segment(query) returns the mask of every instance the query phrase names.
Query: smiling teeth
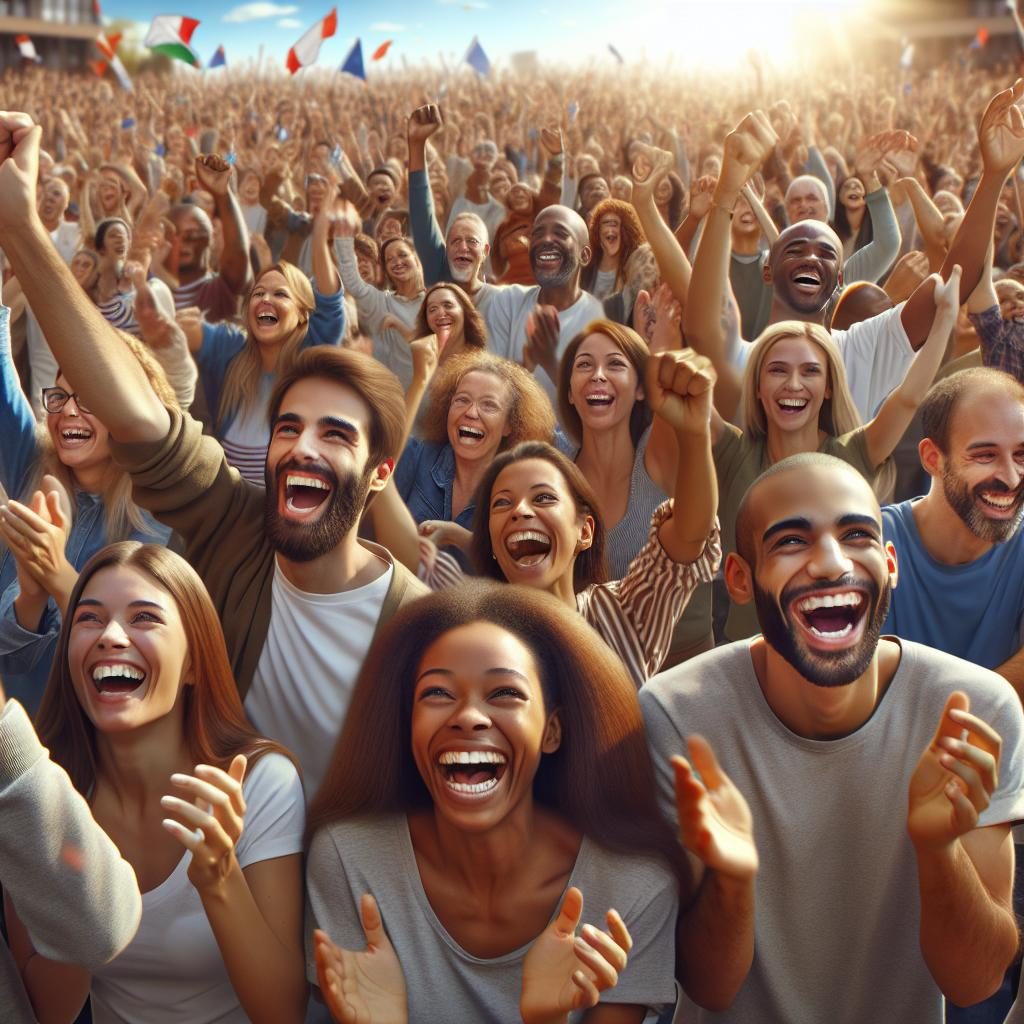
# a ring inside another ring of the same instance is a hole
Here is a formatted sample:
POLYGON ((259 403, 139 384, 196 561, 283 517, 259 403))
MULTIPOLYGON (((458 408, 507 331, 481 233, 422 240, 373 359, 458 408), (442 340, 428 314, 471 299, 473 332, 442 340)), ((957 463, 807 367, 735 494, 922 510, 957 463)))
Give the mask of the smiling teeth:
POLYGON ((469 765, 481 763, 490 764, 504 764, 508 761, 504 754, 493 751, 447 751, 440 754, 438 760, 441 765, 469 765))
POLYGON ((827 631, 822 631, 812 626, 809 627, 811 632, 818 637, 829 640, 840 639, 852 632, 853 628, 853 624, 848 624, 840 630, 831 632, 827 631))
POLYGON ((787 408, 796 408, 801 409, 805 407, 808 403, 806 399, 787 399, 783 398, 778 400, 778 404, 787 408))
POLYGON ((543 543, 549 543, 549 538, 545 535, 537 531, 532 531, 528 530, 514 533, 509 536, 506 544, 511 545, 529 541, 533 541, 543 543))
POLYGON ((95 683, 107 678, 126 678, 140 681, 144 679, 145 673, 139 669, 128 665, 107 665, 103 666, 99 666, 93 670, 92 677, 95 683))
POLYGON ((1000 509, 1007 509, 1011 507, 1017 499, 1015 494, 1006 494, 1000 493, 998 498, 993 493, 986 492, 981 494, 982 500, 986 503, 994 506, 1000 509))
POLYGON ((314 477, 301 476, 290 474, 286 478, 285 483, 287 487, 298 486, 326 490, 330 490, 330 486, 324 481, 314 477))
POLYGON ((449 780, 445 781, 448 788, 457 793, 470 794, 480 794, 491 790, 498 785, 498 781, 496 777, 483 782, 474 784, 464 783, 460 783, 449 780))
MULTIPOLYGON (((841 607, 858 607, 861 603, 862 599, 861 595, 855 592, 847 592, 838 594, 810 596, 801 601, 797 607, 800 612, 811 612, 820 608, 841 607)), ((839 634, 824 634, 820 635, 841 635, 839 634)))
POLYGON ((87 439, 92 436, 91 432, 83 430, 68 429, 63 431, 62 432, 62 437, 67 440, 83 439, 87 439))
POLYGON ((463 427, 459 427, 459 436, 478 440, 484 438, 484 432, 475 428, 461 426, 463 427))

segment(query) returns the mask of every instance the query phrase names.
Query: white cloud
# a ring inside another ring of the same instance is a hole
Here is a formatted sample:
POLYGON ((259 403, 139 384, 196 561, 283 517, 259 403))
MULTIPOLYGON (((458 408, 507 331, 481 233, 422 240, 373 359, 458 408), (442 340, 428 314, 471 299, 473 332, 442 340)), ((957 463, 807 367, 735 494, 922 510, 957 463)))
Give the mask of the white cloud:
POLYGON ((297 19, 289 17, 279 19, 276 23, 278 27, 287 28, 299 28, 303 26, 303 22, 297 19))
POLYGON ((401 32, 406 30, 406 26, 402 24, 392 22, 383 21, 374 23, 369 26, 370 30, 389 33, 392 32, 401 32))
POLYGON ((244 3, 233 8, 223 15, 222 21, 229 23, 241 23, 293 14, 299 10, 298 5, 288 4, 278 4, 264 0, 256 0, 256 2, 244 3))

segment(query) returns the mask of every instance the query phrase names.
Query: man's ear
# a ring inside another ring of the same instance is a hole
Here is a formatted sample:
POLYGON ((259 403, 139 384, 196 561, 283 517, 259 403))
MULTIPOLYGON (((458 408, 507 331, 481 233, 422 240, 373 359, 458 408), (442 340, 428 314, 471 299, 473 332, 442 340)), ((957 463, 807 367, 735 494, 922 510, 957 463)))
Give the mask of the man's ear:
POLYGON ((738 604, 747 604, 754 598, 754 588, 753 571, 745 559, 735 553, 729 553, 726 558, 724 569, 724 579, 731 599, 738 604))
POLYGON ((370 480, 369 487, 370 491, 379 491, 383 489, 392 475, 394 470, 395 462, 394 458, 388 458, 378 465, 373 475, 370 480))
POLYGON ((932 439, 925 437, 919 442, 918 449, 920 462, 925 471, 933 478, 941 477, 943 470, 943 455, 941 451, 932 439))
POLYGON ((562 737, 562 729, 559 711, 556 709, 549 717, 546 724, 541 746, 541 752, 545 754, 551 754, 557 751, 561 745, 562 737))
POLYGON ((892 590, 896 588, 898 581, 898 564, 896 550, 892 542, 885 543, 886 560, 890 583, 892 590))
POLYGON ((593 254, 590 245, 588 244, 581 248, 579 261, 581 267, 589 265, 592 259, 593 254))

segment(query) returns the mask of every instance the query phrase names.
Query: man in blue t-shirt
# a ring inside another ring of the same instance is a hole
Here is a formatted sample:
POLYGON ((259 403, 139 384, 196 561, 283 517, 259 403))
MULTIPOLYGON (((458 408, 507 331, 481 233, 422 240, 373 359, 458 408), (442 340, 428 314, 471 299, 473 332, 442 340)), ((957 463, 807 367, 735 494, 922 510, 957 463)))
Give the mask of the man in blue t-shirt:
POLYGON ((919 446, 921 462, 932 481, 926 496, 882 509, 886 539, 894 544, 899 558, 899 585, 894 592, 884 631, 940 649, 1001 673, 1024 696, 1024 658, 1021 628, 1024 615, 1024 539, 1019 527, 1024 516, 1024 387, 1006 373, 977 367, 953 374, 933 386, 921 407, 924 437, 919 446))

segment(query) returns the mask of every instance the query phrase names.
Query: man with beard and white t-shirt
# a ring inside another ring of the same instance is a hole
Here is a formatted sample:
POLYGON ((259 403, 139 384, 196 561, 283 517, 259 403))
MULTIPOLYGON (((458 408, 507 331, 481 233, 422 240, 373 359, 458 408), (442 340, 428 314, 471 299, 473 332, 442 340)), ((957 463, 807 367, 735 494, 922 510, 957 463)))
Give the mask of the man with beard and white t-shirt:
POLYGON ((1001 677, 952 656, 879 634, 897 574, 896 550, 884 541, 879 506, 864 477, 839 460, 814 452, 779 461, 751 486, 738 513, 738 551, 727 558, 725 576, 733 601, 755 602, 763 635, 719 648, 655 678, 639 692, 665 810, 679 822, 683 840, 708 867, 700 886, 718 894, 691 935, 682 924, 677 938, 680 978, 685 979, 686 941, 718 944, 741 971, 735 993, 718 992, 693 1019, 764 1024, 834 1020, 940 1024, 944 997, 963 1005, 990 995, 1017 952, 1017 928, 1010 904, 1014 861, 1009 824, 1024 815, 1024 718, 1018 698, 1001 677))
POLYGON ((221 446, 189 415, 167 409, 158 399, 138 364, 60 259, 35 209, 34 195, 40 131, 24 113, 0 114, 0 211, 0 230, 11 243, 12 263, 70 385, 109 430, 113 455, 131 474, 135 501, 182 535, 186 556, 202 577, 221 618, 234 674, 250 716, 260 732, 289 746, 302 764, 307 798, 314 794, 339 733, 352 687, 376 628, 403 602, 426 591, 383 547, 359 541, 357 530, 366 502, 387 484, 404 435, 405 397, 395 376, 366 355, 331 347, 315 347, 302 353, 271 395, 265 489, 244 479, 228 464, 221 446))

